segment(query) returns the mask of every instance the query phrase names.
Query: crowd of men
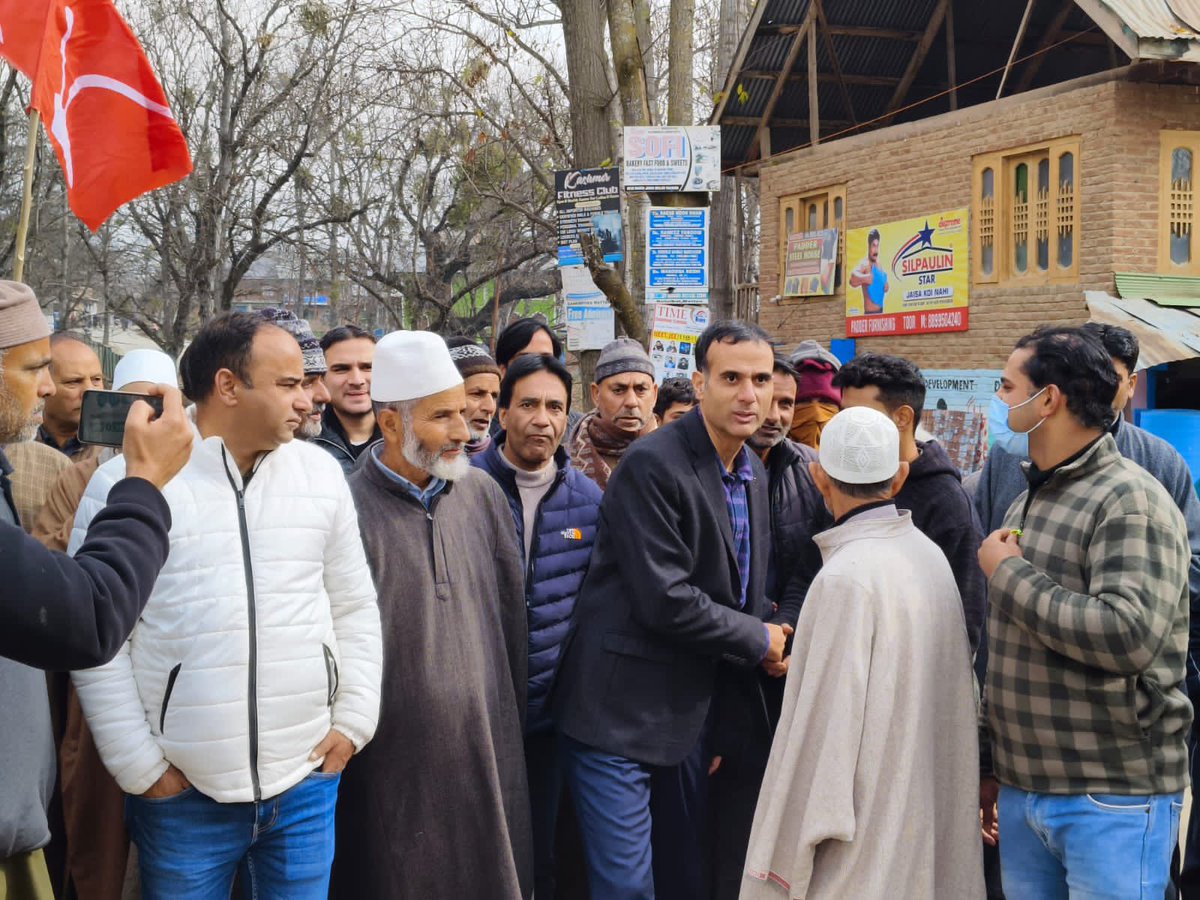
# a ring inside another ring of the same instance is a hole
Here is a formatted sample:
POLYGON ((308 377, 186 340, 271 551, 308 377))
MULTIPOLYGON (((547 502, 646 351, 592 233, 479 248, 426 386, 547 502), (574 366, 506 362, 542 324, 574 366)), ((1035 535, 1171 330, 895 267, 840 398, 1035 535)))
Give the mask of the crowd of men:
POLYGON ((586 416, 571 409, 576 387, 557 335, 537 319, 513 322, 490 349, 471 340, 403 330, 380 337, 348 324, 318 337, 288 310, 222 314, 205 323, 178 362, 150 349, 120 359, 111 389, 162 398, 162 414, 135 402, 119 450, 79 442, 82 393, 105 386, 99 360, 83 338, 50 333, 29 288, 0 281, 0 551, 5 575, 0 620, 0 898, 278 898, 588 898, 1151 898, 1200 896, 1200 827, 1189 832, 1175 861, 1200 670, 1190 662, 1200 646, 1200 502, 1181 455, 1122 416, 1136 386, 1137 340, 1119 327, 1040 328, 1016 342, 988 417, 994 449, 965 485, 945 450, 921 430, 925 381, 913 361, 876 353, 842 362, 811 340, 783 353, 758 325, 719 321, 696 341, 696 372, 658 384, 646 349, 630 338, 611 342, 596 361, 586 416))

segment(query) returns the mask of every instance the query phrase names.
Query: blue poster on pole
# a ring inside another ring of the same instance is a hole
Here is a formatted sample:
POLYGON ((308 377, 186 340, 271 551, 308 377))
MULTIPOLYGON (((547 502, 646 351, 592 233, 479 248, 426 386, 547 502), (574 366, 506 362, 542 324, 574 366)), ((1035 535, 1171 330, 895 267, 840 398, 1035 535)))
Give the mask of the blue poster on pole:
POLYGON ((667 207, 652 207, 648 210, 646 298, 649 303, 663 302, 679 304, 707 304, 709 292, 709 243, 710 209, 706 207, 685 208, 667 207))

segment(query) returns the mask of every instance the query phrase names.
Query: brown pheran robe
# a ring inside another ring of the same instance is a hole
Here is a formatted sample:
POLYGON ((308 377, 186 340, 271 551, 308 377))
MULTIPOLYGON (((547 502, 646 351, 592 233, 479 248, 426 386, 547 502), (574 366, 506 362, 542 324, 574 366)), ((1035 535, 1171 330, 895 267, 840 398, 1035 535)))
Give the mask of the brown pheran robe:
POLYGON ((378 592, 385 647, 380 722, 374 740, 347 764, 339 792, 335 859, 330 896, 347 900, 394 898, 401 900, 518 900, 532 896, 532 840, 523 741, 527 662, 527 628, 521 555, 509 506, 489 475, 474 468, 437 495, 428 514, 421 503, 367 458, 349 478, 367 554, 378 592))

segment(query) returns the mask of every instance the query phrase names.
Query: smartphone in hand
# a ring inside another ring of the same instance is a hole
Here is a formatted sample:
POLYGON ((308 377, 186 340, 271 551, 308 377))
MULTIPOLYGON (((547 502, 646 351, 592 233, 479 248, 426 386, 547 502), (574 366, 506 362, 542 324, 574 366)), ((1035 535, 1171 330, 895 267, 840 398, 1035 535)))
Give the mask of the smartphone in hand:
POLYGON ((78 439, 81 443, 120 448, 123 444, 126 421, 132 405, 139 399, 149 403, 157 416, 163 413, 162 397, 114 391, 88 390, 83 393, 78 439))

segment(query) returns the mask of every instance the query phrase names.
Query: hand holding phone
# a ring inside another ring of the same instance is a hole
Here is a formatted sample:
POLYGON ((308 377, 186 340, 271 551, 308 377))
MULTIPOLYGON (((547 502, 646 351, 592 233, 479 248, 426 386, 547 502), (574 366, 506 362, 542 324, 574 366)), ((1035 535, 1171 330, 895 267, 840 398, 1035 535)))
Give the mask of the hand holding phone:
POLYGON ((126 426, 130 411, 136 402, 143 400, 150 404, 156 415, 162 414, 162 397, 151 395, 99 390, 88 390, 83 393, 78 438, 81 443, 119 448, 123 445, 126 426))
POLYGON ((177 388, 157 384, 148 402, 135 402, 129 411, 124 430, 124 452, 127 476, 143 478, 161 490, 189 461, 195 435, 192 426, 183 412, 182 395, 177 388))

